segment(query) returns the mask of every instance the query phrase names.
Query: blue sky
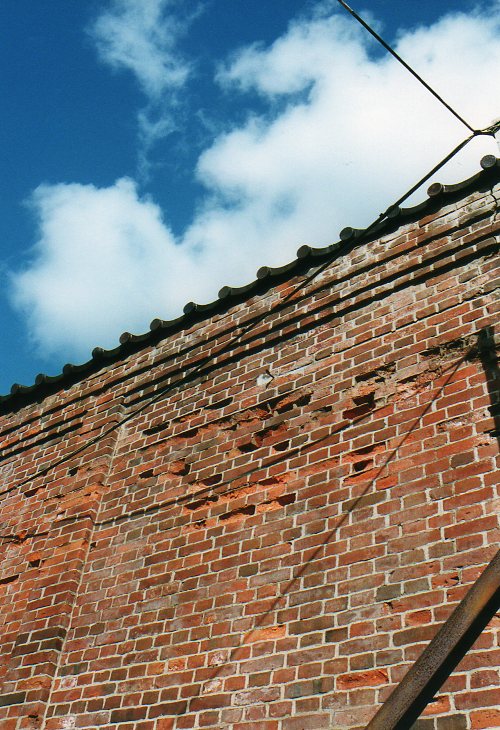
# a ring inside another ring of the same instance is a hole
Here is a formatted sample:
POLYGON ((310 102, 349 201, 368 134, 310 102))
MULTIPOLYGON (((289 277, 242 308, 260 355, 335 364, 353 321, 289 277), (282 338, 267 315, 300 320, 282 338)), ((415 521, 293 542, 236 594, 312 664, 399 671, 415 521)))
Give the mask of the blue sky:
MULTIPOLYGON (((323 245, 336 240, 342 226, 364 226, 466 135, 466 130, 427 94, 357 26, 335 0, 192 0, 87 0, 18 1, 0 3, 0 93, 2 101, 0 120, 0 393, 6 393, 13 382, 31 383, 38 372, 57 373, 65 362, 85 361, 95 345, 114 347, 122 330, 145 332, 151 319, 178 316, 185 301, 211 301, 224 284, 239 285, 252 280, 259 265, 277 265, 293 259, 300 244, 323 245)), ((500 2, 375 0, 352 3, 475 126, 486 126, 500 115, 500 2)), ((481 155, 498 151, 490 139, 476 141, 437 178, 452 183, 477 171, 481 155)))

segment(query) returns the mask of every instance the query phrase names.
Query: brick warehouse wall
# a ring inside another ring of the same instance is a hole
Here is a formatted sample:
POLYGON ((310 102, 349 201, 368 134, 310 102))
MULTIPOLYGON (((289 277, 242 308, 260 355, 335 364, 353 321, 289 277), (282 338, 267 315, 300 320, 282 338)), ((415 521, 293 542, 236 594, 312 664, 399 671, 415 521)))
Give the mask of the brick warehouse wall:
MULTIPOLYGON (((158 730, 189 728, 233 728, 237 730, 290 730, 364 727, 492 557, 498 546, 498 368, 493 350, 498 309, 498 165, 463 187, 439 194, 419 212, 395 220, 380 238, 350 248, 291 302, 279 309, 279 303, 326 255, 312 251, 288 271, 269 273, 254 287, 205 312, 192 312, 177 328, 162 330, 107 357, 97 352, 91 369, 4 400, 0 421, 0 571, 0 724, 1 730, 91 728, 158 730), (129 415, 129 420, 80 454, 37 478, 32 475, 90 441, 129 415), (242 326, 273 306, 277 309, 222 355, 216 352, 242 326), (148 406, 148 399, 182 376, 188 380, 148 406), (203 376, 188 378, 189 367, 211 356, 203 376)), ((415 725, 421 730, 500 727, 499 618, 493 620, 415 725)))

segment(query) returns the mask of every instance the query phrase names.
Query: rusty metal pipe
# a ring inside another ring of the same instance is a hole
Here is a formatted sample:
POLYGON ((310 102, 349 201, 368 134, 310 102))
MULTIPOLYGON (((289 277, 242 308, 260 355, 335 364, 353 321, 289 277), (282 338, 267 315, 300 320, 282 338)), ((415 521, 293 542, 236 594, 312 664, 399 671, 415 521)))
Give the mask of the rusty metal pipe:
POLYGON ((431 700, 500 607, 500 549, 423 652, 366 727, 366 730, 408 730, 431 700))

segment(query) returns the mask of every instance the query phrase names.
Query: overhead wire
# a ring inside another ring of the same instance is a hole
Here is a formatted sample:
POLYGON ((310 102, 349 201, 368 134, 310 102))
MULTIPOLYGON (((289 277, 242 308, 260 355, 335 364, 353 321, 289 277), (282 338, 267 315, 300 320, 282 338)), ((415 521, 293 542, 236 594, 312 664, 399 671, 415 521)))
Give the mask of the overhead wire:
POLYGON ((432 87, 373 29, 368 23, 343 0, 337 0, 342 7, 359 23, 401 64, 425 87, 427 91, 431 93, 437 100, 471 132, 477 134, 476 130, 432 87))
MULTIPOLYGON (((263 322, 271 315, 279 311, 298 293, 328 268, 347 249, 352 245, 350 241, 341 241, 323 264, 316 268, 300 282, 275 306, 270 308, 250 321, 235 335, 222 345, 219 349, 205 357, 184 375, 162 388, 143 404, 106 428, 100 433, 86 441, 70 453, 63 456, 39 470, 35 475, 27 477, 19 483, 2 492, 2 495, 23 487, 42 477, 63 464, 68 463, 143 412, 170 392, 197 377, 203 376, 203 369, 216 358, 232 349, 249 331, 263 322)), ((500 128, 500 120, 482 130, 476 130, 464 119, 405 61, 391 47, 388 43, 343 0, 337 1, 436 98, 472 133, 468 136, 374 220, 368 227, 362 230, 356 239, 356 246, 366 240, 375 229, 395 210, 446 164, 474 138, 479 135, 487 135, 494 136, 500 128)))
MULTIPOLYGON (((51 471, 71 461, 137 416, 172 391, 195 378, 203 376, 203 370, 212 360, 229 351, 252 329, 265 320, 272 314, 280 309, 331 265, 352 243, 345 242, 337 247, 333 255, 306 277, 281 300, 276 307, 271 307, 245 326, 233 337, 213 353, 204 358, 185 375, 162 388, 144 403, 71 452, 54 461, 12 487, 12 489, 18 489, 46 475, 51 471)), ((449 112, 465 126, 471 134, 461 142, 436 165, 371 223, 356 239, 356 245, 367 239, 377 226, 390 216, 391 211, 398 207, 448 162, 476 136, 486 134, 493 136, 500 127, 499 122, 483 130, 476 130, 460 115, 426 82, 359 16, 342 0, 337 0, 363 27, 424 86, 427 90, 447 108, 449 112)), ((299 576, 305 569, 305 563, 299 567, 299 576)), ((220 495, 233 491, 231 487, 220 495)), ((341 523, 347 515, 341 513, 341 523)), ((298 579, 295 574, 289 584, 298 579)), ((432 406, 433 398, 425 410, 432 406)), ((333 535, 340 525, 337 525, 332 532, 333 535)), ((192 499, 195 495, 191 494, 188 499, 192 499)), ((374 484, 372 480, 367 489, 374 484)), ((316 550, 318 555, 321 547, 316 550)), ((382 468, 387 467, 387 461, 382 468)), ((172 500, 176 504, 178 500, 172 500)))
MULTIPOLYGON (((236 335, 226 342, 217 350, 204 358, 185 374, 162 388, 143 404, 109 426, 92 438, 87 440, 73 451, 63 456, 39 470, 35 475, 29 476, 1 493, 3 495, 32 483, 58 467, 73 460, 82 453, 98 443, 164 397, 170 392, 188 382, 192 381, 193 377, 203 377, 203 369, 216 358, 229 351, 250 331, 264 321, 271 315, 280 310, 297 294, 329 267, 351 244, 350 242, 341 242, 330 257, 300 282, 276 305, 272 306, 247 324, 236 335)), ((362 231, 356 241, 356 245, 366 240, 376 227, 386 219, 394 209, 398 207, 470 142, 474 135, 469 135, 416 183, 411 187, 372 222, 367 228, 362 231)))
POLYGON ((383 39, 366 21, 343 0, 336 1, 379 42, 410 74, 420 82, 429 93, 433 96, 459 121, 470 131, 473 137, 485 135, 486 136, 494 136, 500 129, 500 119, 490 125, 482 129, 475 128, 450 105, 421 75, 416 72, 414 68, 397 53, 388 42, 383 39))

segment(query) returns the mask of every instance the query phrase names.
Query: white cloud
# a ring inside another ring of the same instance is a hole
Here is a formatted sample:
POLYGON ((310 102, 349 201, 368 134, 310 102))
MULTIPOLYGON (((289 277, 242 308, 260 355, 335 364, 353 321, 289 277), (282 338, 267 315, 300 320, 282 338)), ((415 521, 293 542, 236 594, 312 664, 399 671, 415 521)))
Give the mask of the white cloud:
MULTIPOLYGON (((277 264, 291 258, 299 244, 324 245, 336 239, 344 225, 366 226, 469 133, 390 57, 371 54, 366 35, 346 17, 335 15, 292 25, 286 35, 267 48, 255 46, 241 50, 217 76, 230 92, 255 90, 273 103, 281 99, 281 109, 272 120, 252 117, 247 124, 219 137, 199 159, 197 173, 213 196, 186 234, 185 241, 222 253, 239 244, 242 261, 277 264)), ((412 62, 455 103, 460 112, 478 125, 486 126, 496 114, 496 97, 487 91, 494 87, 500 74, 500 12, 498 3, 489 16, 456 16, 401 37, 399 50, 412 49, 412 62)), ((455 182, 477 171, 481 156, 496 149, 491 139, 477 139, 436 177, 443 182, 455 182)))
POLYGON ((26 269, 12 276, 12 299, 15 306, 26 315, 32 340, 46 357, 67 352, 67 359, 88 359, 90 349, 95 345, 116 346, 118 334, 125 330, 140 332, 145 330, 154 316, 177 316, 192 293, 209 300, 213 295, 218 271, 223 281, 235 274, 240 263, 241 253, 237 247, 225 252, 223 258, 219 259, 220 250, 205 246, 200 251, 194 242, 178 242, 164 221, 159 206, 146 197, 140 198, 135 182, 124 177, 108 188, 77 184, 42 185, 34 191, 30 203, 39 225, 39 238, 26 269))
POLYGON ((158 100, 166 90, 179 87, 184 84, 189 73, 189 64, 178 56, 176 45, 179 35, 185 31, 185 26, 173 12, 167 14, 167 10, 176 4, 174 0, 114 0, 110 9, 99 16, 90 30, 101 59, 116 69, 128 69, 135 75, 146 95, 153 100, 158 100))
POLYGON ((173 301, 180 303, 175 291, 175 283, 185 276, 183 257, 177 255, 174 239, 162 220, 159 208, 149 200, 140 200, 133 182, 124 178, 110 188, 98 189, 91 185, 43 185, 33 194, 32 205, 39 220, 40 238, 34 251, 33 264, 14 278, 14 302, 26 313, 33 338, 50 354, 69 348, 72 357, 87 357, 90 343, 110 342, 122 330, 125 317, 132 327, 143 328, 151 310, 162 311, 173 301))
POLYGON ((150 153, 155 143, 177 129, 180 104, 179 92, 186 83, 192 71, 192 64, 180 54, 177 47, 179 39, 185 34, 191 21, 196 15, 194 10, 190 16, 180 16, 179 0, 112 0, 111 6, 98 17, 89 29, 89 33, 94 42, 100 59, 115 70, 127 70, 134 75, 147 99, 147 105, 137 115, 139 134, 138 166, 141 177, 147 179, 150 167, 150 153))
MULTIPOLYGON (((468 132, 389 56, 373 53, 364 33, 346 17, 336 14, 298 21, 270 47, 254 46, 240 50, 218 74, 219 83, 232 93, 257 92, 270 103, 268 116, 249 116, 248 122, 217 138, 198 160, 196 174, 206 187, 205 201, 182 236, 176 242, 155 203, 141 198, 131 181, 119 181, 107 190, 81 185, 42 186, 33 196, 40 223, 40 239, 28 269, 15 277, 16 302, 27 314, 34 340, 46 351, 64 349, 72 356, 84 356, 93 345, 113 346, 121 330, 143 331, 151 318, 176 316, 185 300, 211 300, 223 284, 239 285, 253 279, 257 266, 290 261, 300 244, 324 245, 335 240, 344 225, 365 226, 464 137, 468 132)), ((496 90, 500 73, 500 3, 493 4, 485 14, 453 15, 432 26, 401 34, 397 49, 474 125, 487 126, 498 113, 496 90)), ((497 151, 494 141, 482 138, 475 141, 436 177, 443 182, 455 182, 476 171, 481 154, 497 151)), ((146 83, 157 89, 156 71, 146 83)))

